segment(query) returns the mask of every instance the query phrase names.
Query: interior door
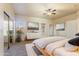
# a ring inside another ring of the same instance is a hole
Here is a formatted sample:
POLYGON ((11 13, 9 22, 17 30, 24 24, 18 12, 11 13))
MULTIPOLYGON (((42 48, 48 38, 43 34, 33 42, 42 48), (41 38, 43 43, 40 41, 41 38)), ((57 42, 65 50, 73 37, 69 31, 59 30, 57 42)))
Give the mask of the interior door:
POLYGON ((49 36, 53 36, 54 34, 54 26, 51 24, 49 24, 49 36))
POLYGON ((45 37, 45 30, 46 26, 45 28, 46 24, 42 23, 41 26, 41 31, 42 35, 41 33, 42 37, 45 37))

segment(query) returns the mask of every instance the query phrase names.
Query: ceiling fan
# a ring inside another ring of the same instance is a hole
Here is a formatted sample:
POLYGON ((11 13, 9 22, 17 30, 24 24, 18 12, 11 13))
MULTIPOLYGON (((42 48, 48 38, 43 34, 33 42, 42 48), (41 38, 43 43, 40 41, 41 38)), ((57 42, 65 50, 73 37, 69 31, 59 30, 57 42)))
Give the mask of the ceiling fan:
POLYGON ((49 9, 45 10, 45 11, 44 15, 50 16, 51 15, 55 15, 56 13, 56 9, 49 9))

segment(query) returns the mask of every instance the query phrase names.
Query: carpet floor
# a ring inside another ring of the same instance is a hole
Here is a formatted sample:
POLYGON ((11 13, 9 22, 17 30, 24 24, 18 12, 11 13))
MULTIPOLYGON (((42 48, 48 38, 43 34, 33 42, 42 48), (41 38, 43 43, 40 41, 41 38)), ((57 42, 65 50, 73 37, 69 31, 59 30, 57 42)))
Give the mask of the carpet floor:
POLYGON ((14 43, 16 44, 11 44, 10 49, 8 50, 6 45, 5 44, 4 51, 4 55, 7 56, 27 56, 26 47, 25 49, 25 44, 31 43, 31 41, 26 41, 28 42, 24 41, 26 42, 14 43))
POLYGON ((43 54, 39 51, 37 47, 36 47, 32 44, 26 44, 26 49, 28 57, 29 56, 43 56, 43 54))

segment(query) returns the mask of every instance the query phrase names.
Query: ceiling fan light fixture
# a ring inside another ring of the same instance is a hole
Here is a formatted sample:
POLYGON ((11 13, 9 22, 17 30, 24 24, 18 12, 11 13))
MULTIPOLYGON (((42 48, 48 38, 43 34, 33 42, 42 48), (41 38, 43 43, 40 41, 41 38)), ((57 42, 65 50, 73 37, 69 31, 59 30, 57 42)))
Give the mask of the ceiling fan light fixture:
POLYGON ((54 9, 53 12, 57 10, 55 9, 54 9))
POLYGON ((48 13, 46 14, 50 16, 51 14, 52 13, 48 13))
POLYGON ((47 12, 43 14, 45 15, 50 16, 52 15, 55 15, 56 13, 55 14, 56 9, 49 9, 45 10, 47 12))

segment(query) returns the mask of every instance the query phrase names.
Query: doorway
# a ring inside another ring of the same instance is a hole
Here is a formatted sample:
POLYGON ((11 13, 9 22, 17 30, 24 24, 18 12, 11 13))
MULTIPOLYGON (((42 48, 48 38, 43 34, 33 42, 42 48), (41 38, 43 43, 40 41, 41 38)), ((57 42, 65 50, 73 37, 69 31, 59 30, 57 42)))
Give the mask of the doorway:
POLYGON ((49 36, 53 36, 54 34, 54 25, 53 24, 49 24, 49 36))
POLYGON ((6 47, 8 50, 10 47, 10 45, 13 41, 13 21, 11 20, 9 15, 5 12, 4 13, 4 49, 6 47))

